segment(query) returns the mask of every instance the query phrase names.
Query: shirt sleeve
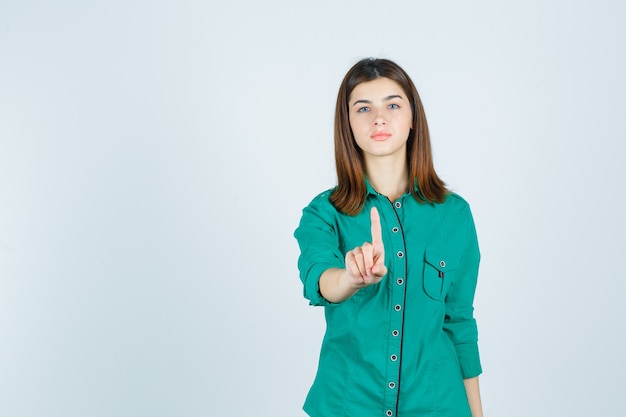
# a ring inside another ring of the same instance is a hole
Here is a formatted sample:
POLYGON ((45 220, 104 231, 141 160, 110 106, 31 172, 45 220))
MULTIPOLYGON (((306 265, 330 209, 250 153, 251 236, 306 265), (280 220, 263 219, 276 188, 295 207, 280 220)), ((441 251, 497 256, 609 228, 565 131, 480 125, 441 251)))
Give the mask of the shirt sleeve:
POLYGON ((339 247, 339 240, 334 220, 337 212, 327 199, 328 193, 324 193, 317 197, 305 208, 299 225, 294 234, 300 248, 300 255, 298 261, 298 266, 301 280, 304 286, 303 292, 305 298, 309 300, 311 305, 322 306, 332 304, 321 295, 319 287, 319 280, 322 273, 331 268, 345 268, 345 261, 339 247))
POLYGON ((463 243, 462 254, 454 282, 446 298, 446 313, 444 323, 444 330, 453 342, 460 366, 463 378, 471 378, 481 374, 482 370, 478 348, 478 334, 476 322, 473 316, 473 303, 477 281, 480 256, 474 222, 469 208, 467 204, 461 214, 466 218, 465 224, 467 228, 466 237, 463 243))

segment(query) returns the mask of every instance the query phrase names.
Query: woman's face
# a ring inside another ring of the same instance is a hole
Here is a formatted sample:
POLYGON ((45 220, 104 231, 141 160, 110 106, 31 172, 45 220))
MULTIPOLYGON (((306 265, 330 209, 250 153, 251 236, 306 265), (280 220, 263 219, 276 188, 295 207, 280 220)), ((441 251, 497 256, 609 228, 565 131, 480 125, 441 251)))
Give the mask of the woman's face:
POLYGON ((380 77, 373 80, 359 84, 353 90, 348 100, 350 125, 357 144, 364 154, 366 160, 377 157, 399 156, 406 157, 406 144, 412 124, 412 112, 408 97, 398 83, 388 78, 380 77))

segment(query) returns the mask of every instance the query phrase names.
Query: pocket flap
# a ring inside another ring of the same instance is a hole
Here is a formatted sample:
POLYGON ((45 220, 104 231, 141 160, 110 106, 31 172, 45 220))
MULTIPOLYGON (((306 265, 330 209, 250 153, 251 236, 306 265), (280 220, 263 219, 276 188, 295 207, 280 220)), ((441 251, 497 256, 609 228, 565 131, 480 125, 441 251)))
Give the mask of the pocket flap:
POLYGON ((458 264, 453 258, 443 255, 441 251, 425 249, 424 257, 425 261, 423 275, 423 282, 424 290, 428 296, 435 300, 442 301, 444 300, 452 284, 454 275, 453 271, 457 268, 458 264))
POLYGON ((444 273, 448 271, 452 271, 457 269, 458 265, 453 259, 442 254, 438 251, 428 250, 428 248, 425 252, 425 262, 439 271, 444 273))

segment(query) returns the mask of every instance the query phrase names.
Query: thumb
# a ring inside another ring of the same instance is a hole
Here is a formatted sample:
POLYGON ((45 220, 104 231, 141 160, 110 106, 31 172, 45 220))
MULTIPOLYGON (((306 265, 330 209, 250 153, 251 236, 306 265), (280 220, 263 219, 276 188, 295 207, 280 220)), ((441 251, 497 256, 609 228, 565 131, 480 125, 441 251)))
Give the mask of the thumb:
POLYGON ((374 275, 378 277, 384 277, 387 273, 388 272, 387 268, 384 263, 384 259, 383 257, 379 257, 375 264, 373 266, 371 270, 374 275))

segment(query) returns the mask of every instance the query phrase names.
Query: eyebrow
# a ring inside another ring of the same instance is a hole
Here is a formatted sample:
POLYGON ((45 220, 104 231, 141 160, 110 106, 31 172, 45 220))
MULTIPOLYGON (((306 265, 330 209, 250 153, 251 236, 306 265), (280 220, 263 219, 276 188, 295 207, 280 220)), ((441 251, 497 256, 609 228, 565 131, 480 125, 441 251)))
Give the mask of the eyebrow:
MULTIPOLYGON (((399 95, 391 95, 386 97, 382 100, 383 102, 398 98, 399 99, 403 99, 403 97, 399 95)), ((358 104, 370 104, 373 102, 370 100, 362 99, 354 102, 353 105, 354 106, 358 104)))

